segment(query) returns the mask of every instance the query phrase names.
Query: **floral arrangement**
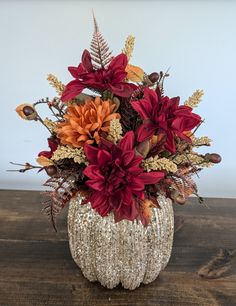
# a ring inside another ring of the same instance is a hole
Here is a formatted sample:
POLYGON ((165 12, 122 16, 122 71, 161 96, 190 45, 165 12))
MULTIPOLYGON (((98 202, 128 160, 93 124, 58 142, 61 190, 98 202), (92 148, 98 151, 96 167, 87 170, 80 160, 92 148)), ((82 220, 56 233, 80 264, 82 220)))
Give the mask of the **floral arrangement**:
POLYGON ((37 160, 38 166, 28 163, 22 164, 16 164, 24 167, 16 171, 23 172, 33 169, 46 172, 50 178, 43 185, 51 188, 46 193, 43 211, 47 214, 56 230, 56 216, 65 205, 79 193, 83 198, 83 204, 88 203, 103 217, 113 212, 115 223, 124 219, 132 221, 138 219, 146 226, 150 220, 153 207, 159 207, 156 194, 162 194, 179 204, 184 204, 188 196, 194 194, 202 201, 197 192, 197 187, 192 177, 205 167, 209 167, 221 160, 220 156, 214 153, 198 154, 195 150, 202 146, 210 146, 211 140, 207 137, 196 137, 195 133, 203 121, 200 116, 192 111, 198 106, 204 91, 196 90, 190 98, 180 105, 180 97, 169 98, 164 92, 164 80, 170 74, 161 72, 145 73, 143 69, 130 63, 131 58, 134 47, 134 36, 128 36, 123 50, 119 55, 113 56, 99 29, 94 17, 94 32, 90 49, 83 52, 81 62, 76 68, 72 66, 68 68, 73 80, 66 85, 62 84, 54 75, 48 74, 48 81, 56 90, 57 96, 52 99, 42 99, 32 104, 21 104, 16 109, 17 113, 24 119, 39 122, 46 127, 50 135, 48 139, 49 150, 43 151, 38 154, 37 160), (51 112, 53 119, 41 118, 37 110, 38 104, 45 104, 51 112))

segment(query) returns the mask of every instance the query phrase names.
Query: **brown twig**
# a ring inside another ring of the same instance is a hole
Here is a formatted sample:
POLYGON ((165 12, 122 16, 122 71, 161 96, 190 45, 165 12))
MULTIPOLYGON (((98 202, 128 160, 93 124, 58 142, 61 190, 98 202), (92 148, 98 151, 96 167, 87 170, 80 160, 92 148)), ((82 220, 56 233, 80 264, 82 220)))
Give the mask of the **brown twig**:
POLYGON ((8 170, 5 171, 9 172, 18 172, 23 173, 29 170, 36 169, 42 169, 43 167, 31 165, 30 163, 21 164, 19 163, 10 162, 10 164, 18 166, 20 166, 24 167, 24 168, 16 170, 12 169, 8 170))

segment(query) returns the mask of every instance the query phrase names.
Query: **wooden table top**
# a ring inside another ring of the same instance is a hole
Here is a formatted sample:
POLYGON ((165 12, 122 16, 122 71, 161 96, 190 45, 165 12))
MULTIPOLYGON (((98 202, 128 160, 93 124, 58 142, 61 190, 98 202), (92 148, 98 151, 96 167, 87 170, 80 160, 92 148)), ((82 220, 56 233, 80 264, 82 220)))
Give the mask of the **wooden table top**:
POLYGON ((69 251, 66 224, 66 208, 58 218, 59 233, 55 234, 45 216, 41 214, 40 192, 28 191, 1 190, 0 195, 0 306, 31 305, 62 305, 71 306, 75 305, 90 306, 126 306, 135 305, 139 306, 176 305, 210 305, 236 305, 236 199, 205 199, 206 206, 200 205, 193 199, 184 206, 174 205, 176 222, 173 252, 169 263, 167 267, 154 282, 148 285, 142 285, 134 291, 128 291, 119 286, 112 290, 104 288, 98 283, 91 283, 84 278, 79 269, 73 261, 69 251))

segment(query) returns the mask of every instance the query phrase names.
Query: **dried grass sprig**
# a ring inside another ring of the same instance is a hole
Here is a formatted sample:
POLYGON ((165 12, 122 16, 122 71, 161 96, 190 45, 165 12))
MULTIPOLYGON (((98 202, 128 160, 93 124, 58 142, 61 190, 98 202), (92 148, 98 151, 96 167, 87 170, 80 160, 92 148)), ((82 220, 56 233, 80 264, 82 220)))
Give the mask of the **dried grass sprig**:
POLYGON ((192 145, 197 147, 202 146, 211 146, 212 141, 209 137, 205 136, 199 137, 192 136, 191 139, 192 137, 192 145))
POLYGON ((60 81, 59 81, 57 77, 52 74, 48 74, 47 79, 48 80, 50 85, 55 88, 55 89, 60 97, 63 92, 65 88, 65 85, 60 81))
POLYGON ((124 49, 122 50, 122 54, 123 52, 127 57, 129 62, 131 58, 133 53, 135 40, 135 37, 131 35, 129 35, 126 40, 125 43, 124 49))
POLYGON ((196 90, 184 103, 184 105, 189 106, 189 107, 194 108, 198 106, 204 94, 203 90, 196 90))
POLYGON ((155 157, 151 157, 144 160, 142 164, 143 168, 147 171, 158 170, 163 170, 174 173, 177 172, 177 165, 173 162, 166 158, 160 158, 157 156, 153 156, 155 157))
POLYGON ((172 161, 176 164, 178 165, 186 163, 190 163, 193 165, 197 165, 201 167, 209 167, 213 165, 211 162, 206 162, 206 160, 202 156, 192 152, 192 153, 181 154, 176 156, 172 161))
POLYGON ((57 124, 50 119, 46 117, 43 121, 44 125, 52 132, 55 132, 53 131, 57 128, 57 124))
POLYGON ((54 161, 57 161, 65 159, 73 159, 75 163, 83 163, 87 165, 88 163, 88 162, 84 153, 83 147, 79 148, 73 148, 69 146, 58 146, 57 150, 53 153, 53 155, 51 159, 54 161))
POLYGON ((115 143, 117 143, 122 137, 123 132, 122 130, 122 126, 119 119, 112 119, 110 123, 110 131, 109 131, 107 139, 115 143))

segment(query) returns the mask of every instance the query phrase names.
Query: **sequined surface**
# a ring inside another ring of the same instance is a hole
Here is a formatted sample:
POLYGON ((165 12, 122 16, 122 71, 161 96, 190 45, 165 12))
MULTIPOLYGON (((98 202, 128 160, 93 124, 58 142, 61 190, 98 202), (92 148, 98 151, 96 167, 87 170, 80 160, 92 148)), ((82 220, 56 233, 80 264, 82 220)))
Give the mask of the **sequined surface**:
POLYGON ((108 288, 113 288, 121 283, 124 288, 132 290, 136 288, 142 283, 148 284, 153 281, 166 266, 170 258, 172 247, 174 227, 173 210, 171 200, 159 195, 158 199, 161 209, 154 208, 151 222, 146 228, 138 221, 131 222, 126 220, 116 223, 114 222, 112 213, 106 217, 102 217, 91 208, 90 204, 84 205, 80 205, 82 199, 78 197, 70 202, 68 218, 68 224, 69 242, 72 256, 86 278, 91 281, 98 281, 104 286, 108 288))

